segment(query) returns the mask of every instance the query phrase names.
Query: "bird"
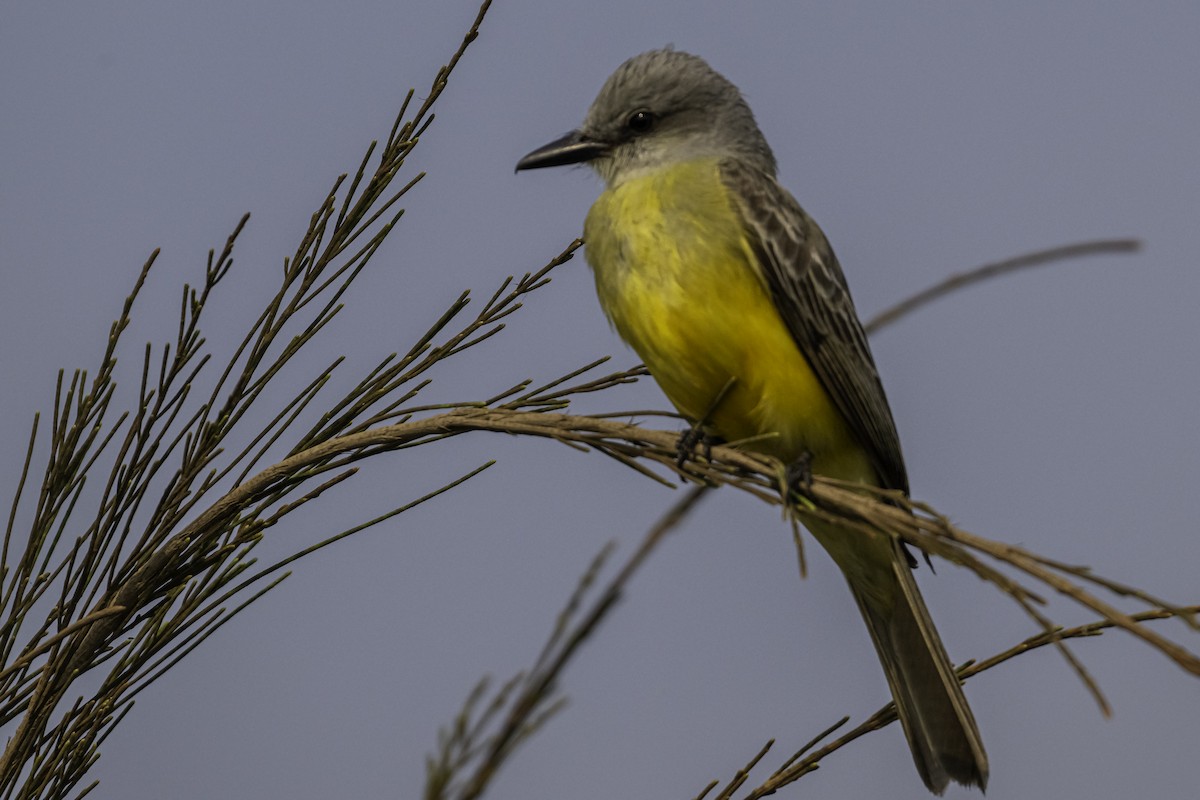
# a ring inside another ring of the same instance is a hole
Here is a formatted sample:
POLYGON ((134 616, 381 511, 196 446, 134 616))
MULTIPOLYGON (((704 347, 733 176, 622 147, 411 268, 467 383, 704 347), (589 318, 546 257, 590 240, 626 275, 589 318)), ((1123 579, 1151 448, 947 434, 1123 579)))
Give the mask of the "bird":
MULTIPOLYGON (((740 90, 699 56, 669 48, 644 52, 622 63, 603 84, 580 127, 519 159, 517 170, 587 163, 606 185, 586 216, 583 237, 601 308, 621 338, 634 350, 675 408, 708 436, 775 457, 804 475, 818 474, 908 494, 909 482, 893 415, 840 265, 824 233, 779 181, 776 158, 740 90)), ((951 781, 985 790, 989 767, 977 724, 913 576, 916 563, 898 540, 881 532, 850 531, 797 509, 796 514, 841 570, 869 630, 920 778, 931 792, 941 795, 951 781)))

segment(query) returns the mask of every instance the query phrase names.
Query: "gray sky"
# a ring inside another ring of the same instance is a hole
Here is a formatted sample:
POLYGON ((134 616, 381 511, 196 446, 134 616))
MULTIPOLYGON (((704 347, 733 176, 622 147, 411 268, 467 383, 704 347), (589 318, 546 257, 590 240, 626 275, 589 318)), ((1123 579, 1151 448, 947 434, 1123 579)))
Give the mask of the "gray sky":
MULTIPOLYGON (((743 89, 778 156, 782 178, 832 239, 864 316, 952 272, 1029 250, 1094 237, 1139 236, 1148 244, 1142 255, 1070 263, 962 292, 881 333, 873 342, 904 445, 914 491, 970 530, 1078 563, 1184 603, 1200 600, 1195 498, 1200 456, 1196 418, 1200 227, 1199 6, 1193 3, 927 3, 499 2, 457 72, 409 169, 428 170, 399 229, 347 300, 349 309, 318 350, 351 355, 348 373, 412 342, 463 287, 488 295, 503 276, 539 267, 576 235, 600 182, 584 169, 513 175, 516 158, 576 125, 608 72, 629 55, 668 43, 702 55, 743 89)), ((0 319, 3 486, 13 488, 32 413, 48 408, 58 367, 92 367, 139 266, 154 246, 164 249, 123 352, 132 372, 142 340, 172 336, 180 283, 199 279, 208 247, 219 247, 242 212, 254 213, 209 336, 220 347, 246 325, 336 174, 354 169, 368 140, 383 137, 407 88, 423 92, 476 13, 474 2, 200 3, 10 4, 0 17, 0 236, 5 260, 0 319)), ((482 673, 505 677, 531 661, 581 570, 607 539, 632 544, 674 497, 606 459, 541 442, 474 436, 377 460, 360 482, 273 534, 265 559, 399 504, 494 456, 501 464, 453 495, 300 564, 294 577, 152 687, 103 749, 100 797, 416 797, 425 755, 482 673)), ((710 778, 728 779, 769 737, 779 739, 772 765, 843 714, 864 715, 886 700, 886 688, 855 607, 830 562, 810 547, 811 578, 799 581, 788 534, 773 508, 721 491, 655 556, 613 619, 565 677, 572 705, 499 776, 493 798, 692 797, 710 778)), ((1076 646, 1116 709, 1106 722, 1058 655, 1038 652, 973 680, 967 689, 993 763, 988 798, 1194 798, 1200 779, 1195 753, 1200 683, 1131 637, 1115 634, 1076 646)), ((604 353, 635 362, 602 320, 582 258, 565 267, 490 349, 466 356, 437 376, 437 398, 476 400, 527 376, 549 379, 604 353)), ((1009 599, 945 564, 918 576, 953 657, 983 657, 1036 631, 1009 599)), ((886 730, 837 755, 786 796, 926 798, 898 729, 886 730)), ((667 406, 650 384, 584 401, 581 411, 667 406)), ((1173 623, 1159 629, 1197 650, 1200 639, 1173 623)), ((1080 623, 1089 615, 1059 604, 1056 619, 1080 623)))

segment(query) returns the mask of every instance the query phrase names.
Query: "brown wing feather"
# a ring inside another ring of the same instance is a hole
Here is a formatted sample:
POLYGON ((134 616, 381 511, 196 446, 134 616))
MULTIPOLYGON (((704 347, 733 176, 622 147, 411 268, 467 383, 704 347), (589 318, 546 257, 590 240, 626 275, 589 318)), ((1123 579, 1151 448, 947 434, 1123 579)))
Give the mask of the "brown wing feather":
POLYGON ((820 228, 774 177, 732 159, 721 164, 722 178, 730 189, 758 256, 759 268, 781 316, 801 350, 864 448, 868 449, 882 486, 908 492, 908 482, 895 425, 869 346, 838 261, 820 228))

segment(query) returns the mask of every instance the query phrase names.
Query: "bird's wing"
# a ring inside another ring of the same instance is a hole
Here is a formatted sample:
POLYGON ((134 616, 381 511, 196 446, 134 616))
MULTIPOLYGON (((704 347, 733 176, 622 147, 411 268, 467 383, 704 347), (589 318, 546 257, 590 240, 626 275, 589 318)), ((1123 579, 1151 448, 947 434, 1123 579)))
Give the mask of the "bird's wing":
POLYGON ((895 424, 869 346, 838 262, 824 234, 790 194, 773 177, 737 161, 729 159, 721 164, 722 179, 730 190, 755 251, 757 262, 777 309, 806 359, 859 441, 870 454, 883 486, 908 492, 908 483, 895 424))

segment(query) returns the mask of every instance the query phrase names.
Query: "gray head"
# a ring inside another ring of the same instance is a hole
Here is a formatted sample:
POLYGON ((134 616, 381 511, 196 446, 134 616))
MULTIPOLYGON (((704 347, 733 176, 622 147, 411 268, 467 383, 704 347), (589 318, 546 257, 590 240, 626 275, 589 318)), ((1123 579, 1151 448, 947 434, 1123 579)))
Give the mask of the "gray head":
POLYGON ((632 174, 679 161, 705 157, 734 157, 773 175, 776 170, 775 159, 739 90, 698 56, 666 49, 647 52, 629 59, 609 77, 593 103, 581 128, 525 156, 517 165, 517 170, 584 162, 591 164, 611 186, 632 174))

